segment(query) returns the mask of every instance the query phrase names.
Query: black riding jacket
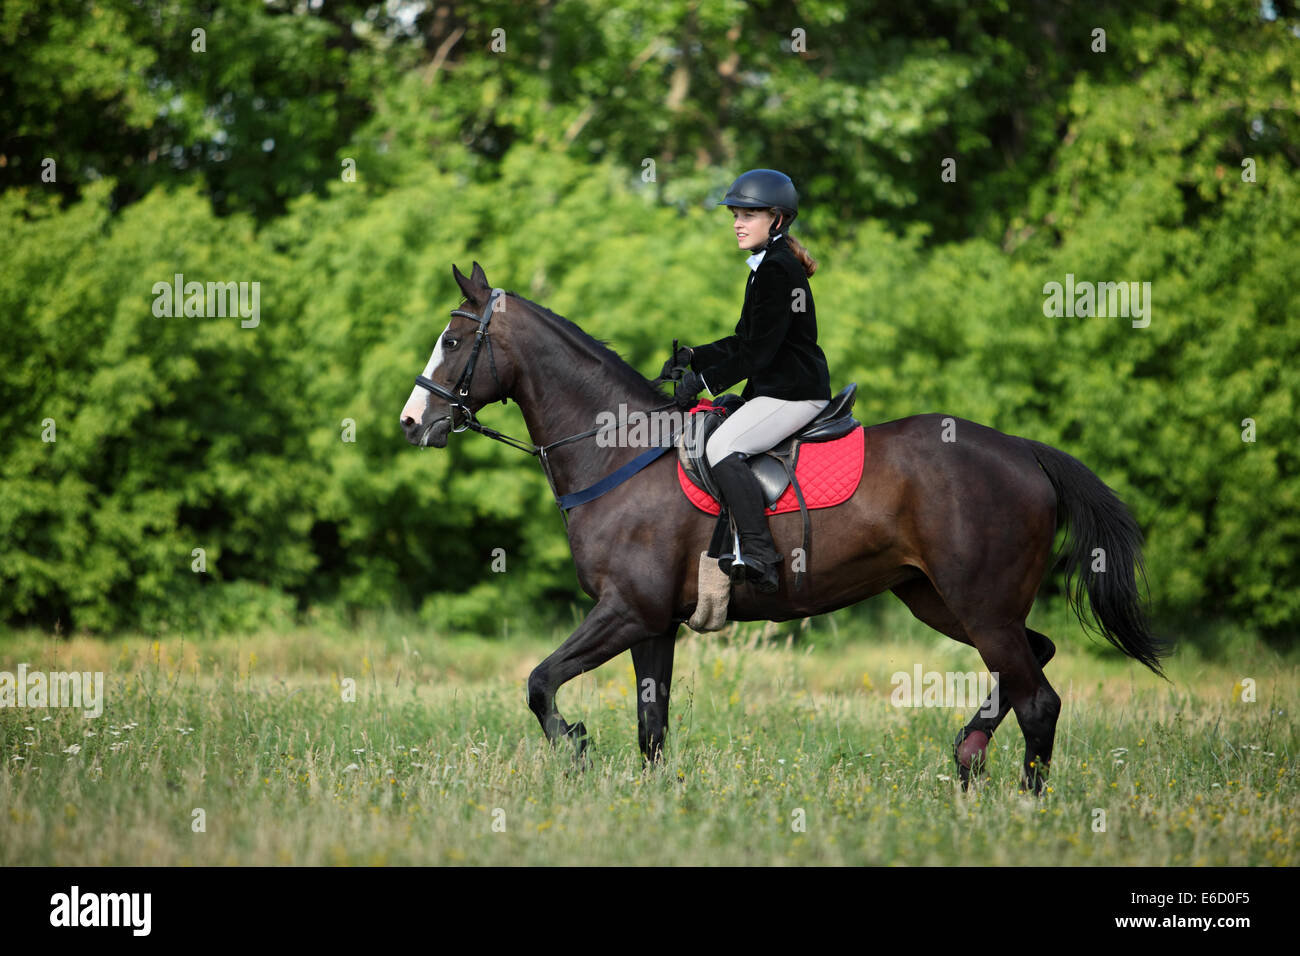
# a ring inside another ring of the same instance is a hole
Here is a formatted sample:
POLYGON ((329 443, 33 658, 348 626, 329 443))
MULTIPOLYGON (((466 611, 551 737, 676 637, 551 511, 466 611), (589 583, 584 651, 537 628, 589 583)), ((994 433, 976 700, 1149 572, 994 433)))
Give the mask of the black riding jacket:
POLYGON ((783 235, 769 242, 763 259, 748 280, 741 316, 734 333, 711 343, 693 347, 691 366, 703 378, 710 393, 717 396, 741 380, 749 379, 740 396, 746 399, 761 395, 792 401, 831 398, 828 367, 824 353, 818 345, 815 307, 804 267, 794 255, 783 235), (802 289, 802 297, 795 296, 795 289, 802 289))

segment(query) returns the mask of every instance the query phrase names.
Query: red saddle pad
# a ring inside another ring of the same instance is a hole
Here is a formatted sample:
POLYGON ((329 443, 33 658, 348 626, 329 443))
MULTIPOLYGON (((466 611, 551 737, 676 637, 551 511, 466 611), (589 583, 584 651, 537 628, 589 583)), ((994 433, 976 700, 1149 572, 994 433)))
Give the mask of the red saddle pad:
MULTIPOLYGON (((864 428, 860 425, 846 435, 830 441, 801 444, 796 465, 796 474, 809 509, 831 507, 843 503, 856 491, 862 475, 864 459, 864 428)), ((681 489, 694 506, 711 515, 720 514, 720 507, 716 499, 689 479, 679 460, 676 466, 681 489)), ((770 515, 800 510, 793 486, 787 486, 781 497, 765 512, 770 515)))

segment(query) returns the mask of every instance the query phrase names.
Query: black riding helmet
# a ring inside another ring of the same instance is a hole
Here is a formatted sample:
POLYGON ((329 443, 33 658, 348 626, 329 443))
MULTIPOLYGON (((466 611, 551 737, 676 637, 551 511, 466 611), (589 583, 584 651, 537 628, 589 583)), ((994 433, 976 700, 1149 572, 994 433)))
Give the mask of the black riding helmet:
POLYGON ((755 169, 746 172, 734 181, 723 200, 716 204, 746 208, 773 208, 779 213, 779 226, 775 221, 769 230, 769 240, 779 234, 785 234, 797 215, 798 207, 798 194, 791 179, 780 171, 769 169, 755 169))

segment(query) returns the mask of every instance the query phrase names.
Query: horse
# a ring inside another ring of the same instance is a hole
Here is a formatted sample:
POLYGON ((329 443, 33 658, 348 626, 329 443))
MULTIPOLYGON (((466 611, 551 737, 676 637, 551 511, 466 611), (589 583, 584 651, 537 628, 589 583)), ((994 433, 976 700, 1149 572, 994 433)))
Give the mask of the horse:
MULTIPOLYGON (((818 570, 796 591, 784 569, 779 590, 765 594, 744 583, 733 587, 727 617, 731 621, 784 621, 835 611, 890 589, 922 623, 975 649, 997 685, 957 736, 953 750, 963 787, 984 768, 989 740, 1010 709, 1015 711, 1025 742, 1021 788, 1040 795, 1049 771, 1061 701, 1042 670, 1056 652, 1052 640, 1025 624, 1053 556, 1054 535, 1063 528, 1067 601, 1081 622, 1159 676, 1171 643, 1150 633, 1137 583, 1144 576, 1140 528, 1123 502, 1085 464, 1055 448, 946 414, 923 414, 863 428, 864 468, 855 493, 839 506, 811 511, 818 570), (1096 548, 1103 552, 1106 571, 1097 571, 1096 548)), ((561 510, 579 583, 595 603, 576 630, 529 674, 527 704, 552 745, 568 739, 580 764, 585 762, 588 739, 584 723, 568 724, 556 707, 557 692, 566 682, 630 650, 637 683, 638 743, 645 766, 661 759, 668 722, 675 640, 697 604, 697 572, 717 520, 691 505, 677 483, 675 456, 595 440, 601 415, 617 407, 649 415, 672 405, 672 396, 571 321, 508 290, 493 289, 477 260, 468 278, 453 265, 452 274, 463 295, 398 419, 406 440, 415 446, 445 448, 450 432, 472 429, 538 456, 561 510), (491 402, 517 402, 532 443, 515 440, 478 422, 475 413, 491 402)), ((789 555, 799 542, 803 523, 796 512, 768 518, 777 548, 789 555)))

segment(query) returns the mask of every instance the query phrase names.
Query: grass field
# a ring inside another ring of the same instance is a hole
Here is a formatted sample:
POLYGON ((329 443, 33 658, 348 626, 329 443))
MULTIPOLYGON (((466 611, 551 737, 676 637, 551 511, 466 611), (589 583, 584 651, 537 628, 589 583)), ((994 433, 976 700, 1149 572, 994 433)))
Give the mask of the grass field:
POLYGON ((962 794, 951 757, 951 742, 970 708, 901 708, 890 704, 891 674, 901 670, 979 670, 975 653, 891 612, 871 626, 826 618, 784 626, 743 625, 717 635, 686 634, 679 643, 666 761, 645 773, 636 746, 633 670, 627 653, 560 691, 560 712, 592 731, 592 767, 577 773, 568 749, 551 749, 524 703, 524 678, 561 637, 443 638, 415 624, 389 621, 349 633, 325 630, 186 641, 54 639, 23 633, 0 639, 0 669, 104 671, 105 713, 94 720, 68 709, 0 708, 0 865, 488 864, 831 864, 1292 865, 1298 861, 1297 664, 1261 648, 1215 663, 1184 649, 1169 663, 1170 685, 1126 659, 1090 651, 1079 636, 1056 637, 1060 652, 1047 671, 1063 702, 1049 792, 1040 800, 1017 792, 1023 740, 1011 716, 993 740, 988 781, 962 794), (1245 677, 1256 681, 1257 703, 1240 700, 1245 677), (356 702, 342 700, 345 678, 356 679, 356 702))

